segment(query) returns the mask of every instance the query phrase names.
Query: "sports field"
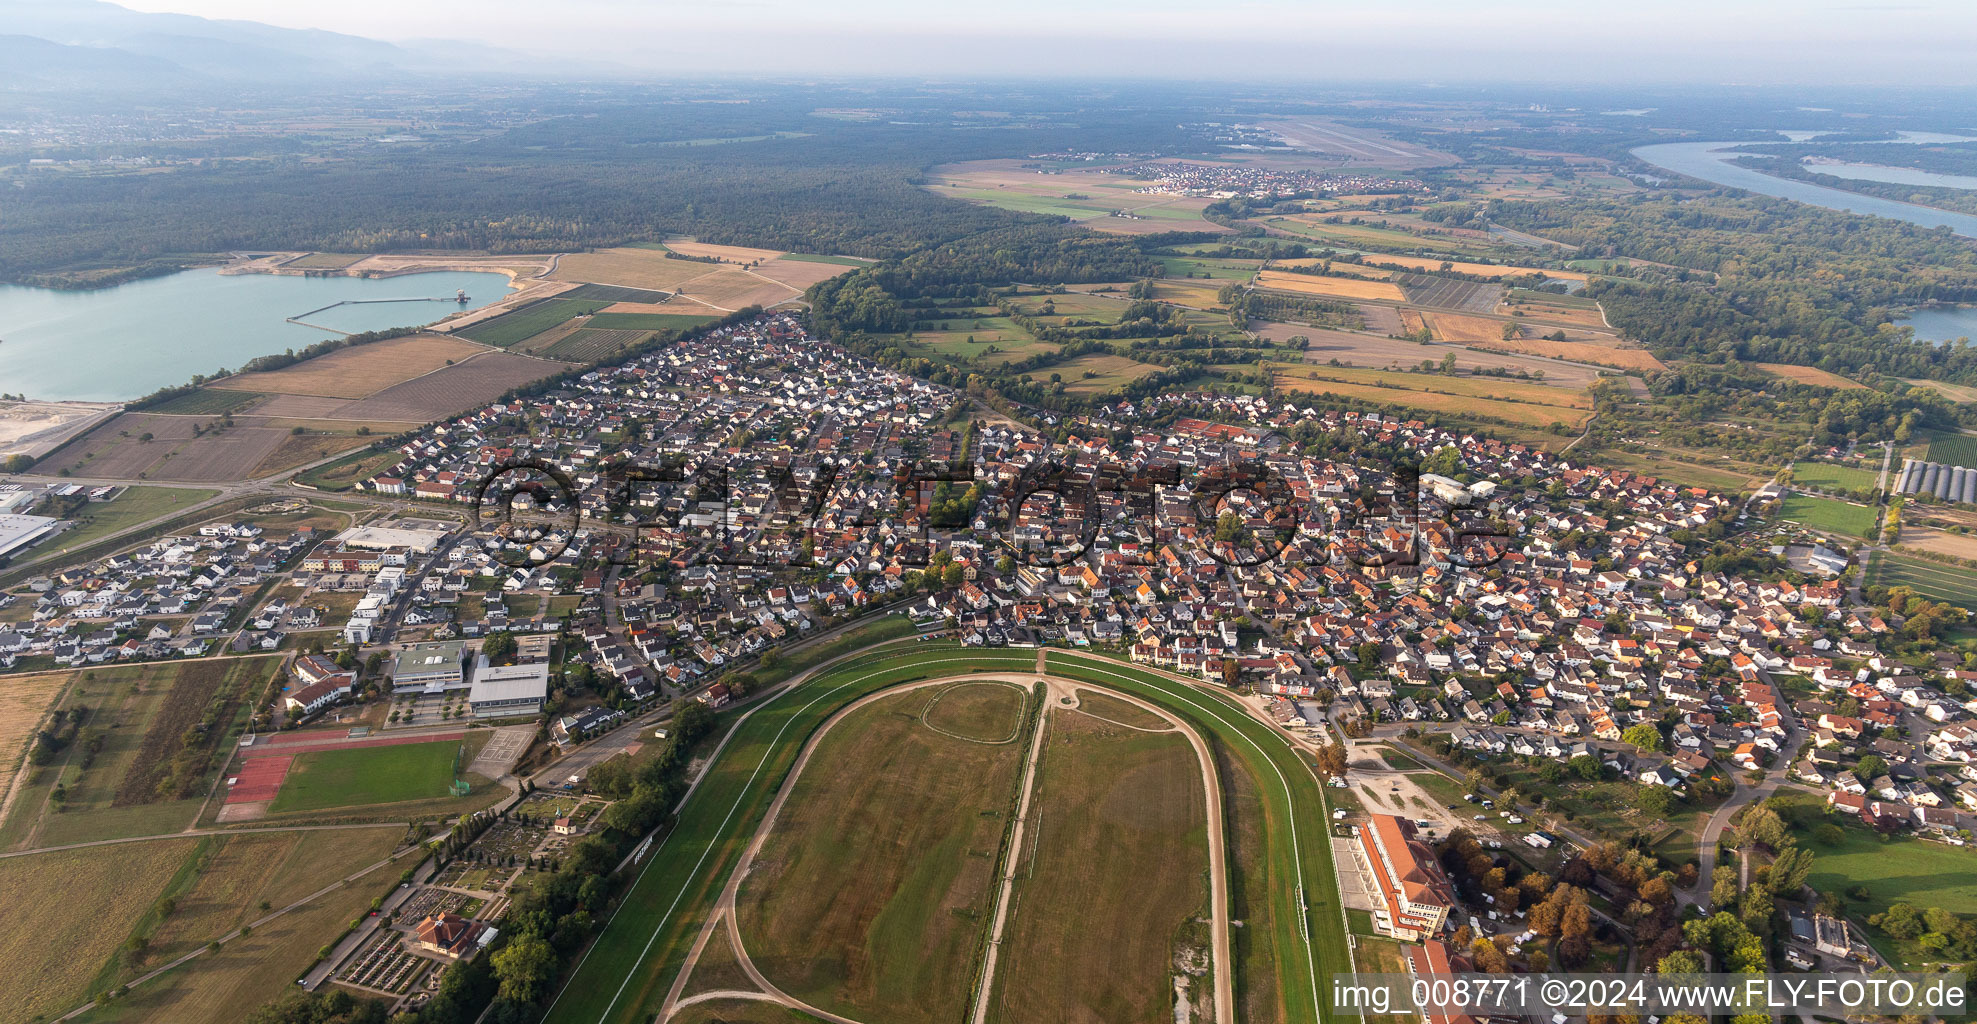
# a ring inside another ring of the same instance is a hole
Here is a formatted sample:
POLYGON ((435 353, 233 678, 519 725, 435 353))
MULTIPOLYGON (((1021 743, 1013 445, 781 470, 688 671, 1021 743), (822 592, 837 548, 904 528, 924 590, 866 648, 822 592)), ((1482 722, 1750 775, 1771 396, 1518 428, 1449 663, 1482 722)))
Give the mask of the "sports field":
POLYGON ((275 812, 327 809, 447 797, 461 743, 455 739, 435 742, 341 749, 303 753, 296 757, 270 809, 275 812))
POLYGON ((745 950, 772 983, 812 1005, 857 1019, 931 1024, 963 1018, 972 992, 972 964, 990 907, 996 852, 1008 822, 1024 747, 1015 742, 1027 701, 1023 687, 983 683, 914 689, 884 696, 836 722, 814 750, 738 894, 736 911, 745 950))
POLYGON ((1891 586, 1906 586, 1931 599, 1949 602, 1977 612, 1977 573, 1967 568, 1877 551, 1871 557, 1866 582, 1871 585, 1891 586))
POLYGON ((1879 509, 1870 505, 1857 505, 1833 499, 1793 493, 1782 499, 1779 518, 1813 529, 1865 539, 1872 537, 1879 521, 1879 509))
POLYGON ((1844 466, 1826 462, 1800 461, 1793 465, 1792 479, 1794 483, 1826 490, 1853 491, 1874 490, 1878 479, 1878 466, 1874 469, 1844 466))

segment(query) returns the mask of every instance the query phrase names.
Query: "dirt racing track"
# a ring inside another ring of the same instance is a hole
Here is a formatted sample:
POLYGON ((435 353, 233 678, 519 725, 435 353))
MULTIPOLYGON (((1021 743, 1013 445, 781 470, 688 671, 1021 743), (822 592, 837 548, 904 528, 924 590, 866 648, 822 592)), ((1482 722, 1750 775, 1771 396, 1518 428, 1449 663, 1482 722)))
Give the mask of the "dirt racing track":
POLYGON ((675 811, 673 824, 626 859, 631 885, 551 997, 545 1024, 695 1023, 754 1004, 765 1013, 861 1024, 937 1021, 1168 1019, 1184 998, 1196 1022, 1258 1016, 1332 1023, 1334 1016, 1320 997, 1321 973, 1354 969, 1329 836, 1326 795, 1311 762, 1283 732, 1234 695, 1166 671, 1069 651, 987 650, 893 642, 860 649, 804 672, 739 708, 675 811), (1011 711, 990 721, 980 694, 938 707, 950 730, 921 727, 930 687, 996 681, 1046 693, 1020 702, 1029 737, 1009 737, 1011 711), (993 773, 935 793, 924 753, 886 759, 887 743, 934 747, 938 767, 986 750, 993 773), (1245 906, 1244 935, 1270 952, 1256 961, 1231 946, 1232 908, 1245 906), (1136 1002, 1131 1011, 1096 1010, 1084 989, 1109 986, 1110 996, 1136 1002), (922 923, 942 934, 939 958, 913 954, 922 923), (1223 824, 1246 820, 1245 846, 1226 846, 1223 824), (933 865, 961 865, 924 885, 933 865), (1124 871, 1086 871, 1099 863, 1124 865, 1124 871), (897 913, 910 927, 874 921, 897 913))

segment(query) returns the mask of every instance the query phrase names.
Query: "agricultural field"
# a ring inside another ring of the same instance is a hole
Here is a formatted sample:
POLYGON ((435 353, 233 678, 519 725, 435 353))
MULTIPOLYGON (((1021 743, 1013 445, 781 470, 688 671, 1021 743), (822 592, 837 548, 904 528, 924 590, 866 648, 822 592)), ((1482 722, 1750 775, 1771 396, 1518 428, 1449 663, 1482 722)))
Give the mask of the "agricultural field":
POLYGON ((1977 387, 1923 379, 1905 378, 1906 383, 1935 391, 1951 401, 1960 403, 1977 402, 1977 387))
POLYGON ((456 332, 457 337, 487 345, 505 348, 518 344, 567 321, 599 311, 620 300, 594 299, 586 300, 554 297, 527 304, 500 316, 463 328, 456 332))
POLYGON ((297 481, 322 490, 333 491, 348 491, 353 485, 403 461, 405 455, 394 448, 379 452, 362 451, 298 475, 297 481))
POLYGON ((1067 173, 1044 173, 1022 167, 1020 160, 987 160, 935 167, 925 175, 924 187, 944 197, 1021 212, 1061 216, 1099 231, 1123 234, 1142 234, 1174 230, 1222 232, 1229 229, 1202 219, 1200 213, 1213 200, 1139 193, 1135 190, 1152 183, 1150 179, 1130 177, 1102 170, 1081 168, 1067 173))
POLYGON ((585 284, 560 294, 556 297, 569 300, 600 300, 614 304, 623 303, 657 304, 666 302, 671 296, 666 292, 599 284, 585 284))
POLYGON ((652 337, 653 331, 637 329, 611 330, 584 328, 569 333, 540 350, 531 350, 532 354, 568 362, 585 363, 598 362, 652 337))
POLYGON ((1779 519, 1796 523, 1812 529, 1864 539, 1872 539, 1879 521, 1879 509, 1870 505, 1857 505, 1833 499, 1790 493, 1781 501, 1779 519))
POLYGON ((282 444, 289 431, 259 424, 252 418, 240 418, 232 428, 198 417, 161 415, 141 412, 118 415, 60 449, 37 466, 39 472, 124 480, 154 479, 187 482, 218 482, 244 479, 282 444))
POLYGON ((731 263, 744 264, 765 262, 782 256, 785 252, 778 250, 697 242, 689 240, 669 240, 664 243, 666 249, 688 256, 715 259, 731 263))
POLYGON ((204 387, 146 407, 145 411, 157 414, 219 416, 229 413, 240 413, 270 396, 249 391, 221 389, 214 387, 204 387))
POLYGON ((1377 267, 1419 271, 1440 270, 1496 279, 1534 274, 1557 280, 1587 281, 1587 275, 1578 272, 1493 264, 1443 260, 1375 253, 1364 256, 1364 263, 1377 267))
POLYGON ((99 539, 154 519, 171 515, 216 496, 219 491, 200 488, 155 487, 139 485, 128 487, 113 500, 105 503, 90 502, 83 505, 76 515, 79 525, 64 532, 53 540, 62 548, 71 549, 87 545, 99 539))
POLYGON ((313 252, 279 264, 284 269, 337 270, 345 268, 368 257, 368 254, 349 254, 313 252))
POLYGON ((1875 489, 1879 475, 1878 468, 1872 469, 1844 466, 1826 462, 1800 461, 1794 464, 1792 470, 1792 481, 1796 484, 1824 490, 1853 491, 1863 491, 1875 489))
POLYGON ((257 656, 236 659, 81 669, 61 706, 88 708, 79 734, 46 765, 33 768, 0 830, 0 848, 18 849, 177 831, 190 825, 214 781, 217 768, 244 718, 245 699, 278 665, 277 658, 257 656), (204 744, 186 748, 182 736, 210 714, 218 723, 204 744), (53 792, 58 780, 63 788, 60 801, 53 792))
POLYGON ((857 257, 817 254, 786 253, 780 258, 793 262, 808 262, 854 268, 872 265, 872 260, 857 257))
MULTIPOLYGON (((1427 227, 1402 223, 1400 218, 1385 214, 1355 214, 1329 211, 1322 213, 1307 213, 1264 217, 1259 223, 1317 243, 1352 249, 1412 248, 1423 244, 1427 227), (1327 222, 1332 217, 1343 217, 1338 223, 1327 222), (1352 219, 1361 220, 1359 224, 1347 223, 1352 219)), ((1434 246, 1484 256, 1497 248, 1486 240, 1468 241, 1440 234, 1434 238, 1434 246)))
POLYGON ((1394 280, 1406 294, 1408 301, 1426 306, 1482 313, 1493 312, 1502 294, 1500 285, 1412 273, 1397 275, 1394 280))
POLYGON ((1929 461, 1977 469, 1977 435, 1963 434, 1944 434, 1933 437, 1929 444, 1927 459, 1929 461))
POLYGON ((8 908, 7 927, 0 931, 0 954, 9 966, 0 986, 0 1019, 12 1023, 56 1017, 88 998, 99 973, 104 970, 200 841, 186 838, 52 852, 0 860, 0 899, 8 908))
MULTIPOLYGON (((1887 587, 1905 586, 1930 599, 1952 603, 1977 612, 1977 574, 1966 567, 1946 564, 1880 551, 1872 553, 1865 580, 1867 584, 1887 587)), ((1905 539, 1909 532, 1905 527, 1903 534, 1905 539)))
POLYGON ((443 335, 419 334, 342 348, 276 371, 238 374, 210 385, 215 388, 267 394, 284 394, 358 400, 389 387, 487 351, 483 347, 443 335))
POLYGON ((10 779, 24 758, 28 741, 74 673, 64 670, 45 673, 0 676, 0 777, 10 779))
POLYGON ((1179 305, 1201 309, 1216 309, 1225 308, 1220 297, 1220 291, 1228 283, 1209 281, 1166 278, 1154 280, 1151 285, 1150 298, 1179 305))
POLYGON ((252 935, 229 940, 216 954, 210 952, 136 988, 117 1003, 93 1009, 78 1019, 79 1024, 227 1024, 244 1019, 259 1006, 295 988, 294 982, 312 963, 326 938, 337 934, 398 880, 395 867, 373 871, 348 886, 330 886, 331 882, 384 860, 405 834, 400 826, 292 834, 288 841, 267 837, 228 837, 190 890, 177 898, 178 910, 155 935, 144 968, 149 969, 168 959, 167 952, 187 952, 230 929, 263 917, 258 905, 265 898, 276 912, 306 899, 292 910, 254 927, 252 935), (248 858, 263 858, 265 863, 249 865, 248 858))
POLYGON ((1862 390, 1866 388, 1864 384, 1815 367, 1776 363, 1754 363, 1758 368, 1775 377, 1803 384, 1840 390, 1862 390))
POLYGON ((1903 524, 1898 542, 1903 548, 1977 561, 1977 536, 1926 527, 1903 524))
POLYGON ((1264 270, 1257 274, 1256 283, 1260 287, 1302 294, 1354 300, 1406 301, 1407 297, 1400 287, 1389 282, 1352 278, 1314 276, 1274 270, 1264 270))
POLYGON ((1203 278, 1221 281, 1247 281, 1256 275, 1262 260, 1203 258, 1181 256, 1166 256, 1160 258, 1167 276, 1179 278, 1203 278))
POLYGON ((930 1023, 965 1017, 975 974, 970 968, 990 909, 995 857, 1013 806, 1023 747, 1015 741, 1028 693, 1019 686, 973 684, 947 689, 928 687, 885 696, 839 720, 819 741, 737 896, 736 914, 745 949, 775 985, 818 1007, 859 1019, 930 1023))
POLYGON ((366 445, 367 441, 353 432, 326 432, 291 434, 250 471, 250 475, 257 478, 284 472, 366 445))
POLYGON ((338 416, 361 422, 388 421, 422 423, 442 419, 458 412, 487 404, 509 390, 557 372, 564 368, 558 363, 507 352, 486 352, 473 358, 388 388, 340 408, 338 416))
POLYGON ((1310 340, 1303 354, 1306 361, 1317 365, 1337 360, 1341 365, 1398 369, 1419 366, 1424 360, 1437 364, 1448 355, 1455 354, 1457 370, 1504 370, 1529 376, 1530 380, 1505 381, 1513 384, 1539 382, 1546 386, 1577 391, 1588 387, 1599 379, 1599 371, 1591 367, 1528 355, 1490 352, 1444 344, 1424 344, 1375 334, 1324 329, 1295 324, 1253 321, 1251 327, 1260 337, 1282 347, 1291 337, 1301 336, 1310 340))
POLYGON ((640 331, 685 330, 707 323, 715 318, 709 316, 685 314, 620 313, 606 311, 591 315, 583 324, 583 329, 596 330, 636 330, 640 331))
POLYGON ((1463 343, 1488 350, 1538 356, 1546 358, 1595 364, 1630 371, 1650 371, 1666 369, 1666 365, 1646 350, 1580 341, 1555 341, 1537 338, 1521 338, 1505 340, 1499 339, 1483 339, 1463 343))
POLYGON ((684 282, 715 272, 722 268, 694 261, 667 258, 663 250, 634 247, 624 247, 563 255, 550 279, 561 281, 614 284, 643 290, 673 292, 684 282))
POLYGON ((990 1021, 1170 1022, 1175 1018, 1172 978, 1177 957, 1207 959, 1210 935, 1199 919, 1208 916, 1206 812, 1202 770, 1192 748, 1179 733, 1143 733, 1085 715, 1055 711, 1048 717, 1031 818, 1033 831, 1027 835, 1008 928, 1003 937, 989 1009, 990 1021), (1076 915, 1077 927, 1066 927, 1067 915, 1076 915))
POLYGON ((1592 414, 1592 398, 1584 392, 1501 378, 1359 369, 1347 367, 1278 365, 1277 387, 1282 390, 1313 394, 1329 394, 1381 405, 1395 405, 1455 416, 1485 416, 1535 428, 1546 428, 1556 423, 1576 429, 1592 414))
POLYGON ((1103 393, 1124 385, 1159 369, 1155 365, 1141 363, 1124 356, 1093 353, 1047 367, 1036 372, 1046 380, 1051 373, 1060 374, 1066 390, 1075 393, 1103 393))
POLYGON ((462 771, 473 755, 470 751, 462 755, 462 741, 451 739, 425 743, 411 743, 305 752, 297 755, 270 809, 274 813, 364 806, 448 797, 457 763, 462 771))

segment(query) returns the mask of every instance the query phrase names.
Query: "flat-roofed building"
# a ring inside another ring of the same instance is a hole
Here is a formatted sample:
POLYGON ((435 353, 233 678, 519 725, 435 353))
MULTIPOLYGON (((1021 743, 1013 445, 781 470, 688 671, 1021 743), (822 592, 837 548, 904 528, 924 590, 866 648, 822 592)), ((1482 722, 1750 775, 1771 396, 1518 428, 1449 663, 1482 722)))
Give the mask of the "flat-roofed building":
POLYGON ((352 528, 338 535, 336 539, 346 547, 397 553, 398 561, 393 564, 403 564, 403 553, 408 551, 422 555, 429 554, 438 547, 447 534, 445 530, 436 530, 366 526, 352 528))
POLYGON ((1413 823, 1394 815, 1376 814, 1364 825, 1355 827, 1354 852, 1378 901, 1373 915, 1379 930, 1408 941, 1417 941, 1439 933, 1456 904, 1454 890, 1429 847, 1417 840, 1413 823))
POLYGON ((469 693, 469 705, 476 718, 495 718, 539 714, 546 698, 549 685, 549 665, 545 662, 508 666, 492 666, 483 658, 477 660, 469 693))
POLYGON ((467 686, 462 667, 462 657, 465 645, 464 641, 443 641, 408 645, 395 659, 392 684, 396 690, 418 689, 431 695, 467 686))
POLYGON ((51 517, 19 514, 0 514, 0 556, 7 556, 42 539, 52 532, 59 520, 51 517))

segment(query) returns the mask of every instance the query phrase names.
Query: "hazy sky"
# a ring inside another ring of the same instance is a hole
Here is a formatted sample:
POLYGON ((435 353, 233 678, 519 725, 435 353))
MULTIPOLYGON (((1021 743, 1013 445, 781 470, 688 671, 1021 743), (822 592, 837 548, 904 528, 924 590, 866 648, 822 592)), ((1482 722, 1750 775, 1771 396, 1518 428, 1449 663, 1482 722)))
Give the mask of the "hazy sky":
POLYGON ((1623 5, 1591 0, 1404 0, 1398 3, 1325 0, 993 0, 962 4, 904 0, 351 0, 310 4, 246 0, 121 0, 128 7, 328 29, 384 39, 452 38, 526 51, 601 58, 649 70, 944 74, 1143 74, 1152 77, 1504 79, 1578 82, 1639 81, 1959 84, 1977 78, 1977 3, 1972 0, 1859 0, 1821 5, 1793 0, 1659 0, 1623 5))

